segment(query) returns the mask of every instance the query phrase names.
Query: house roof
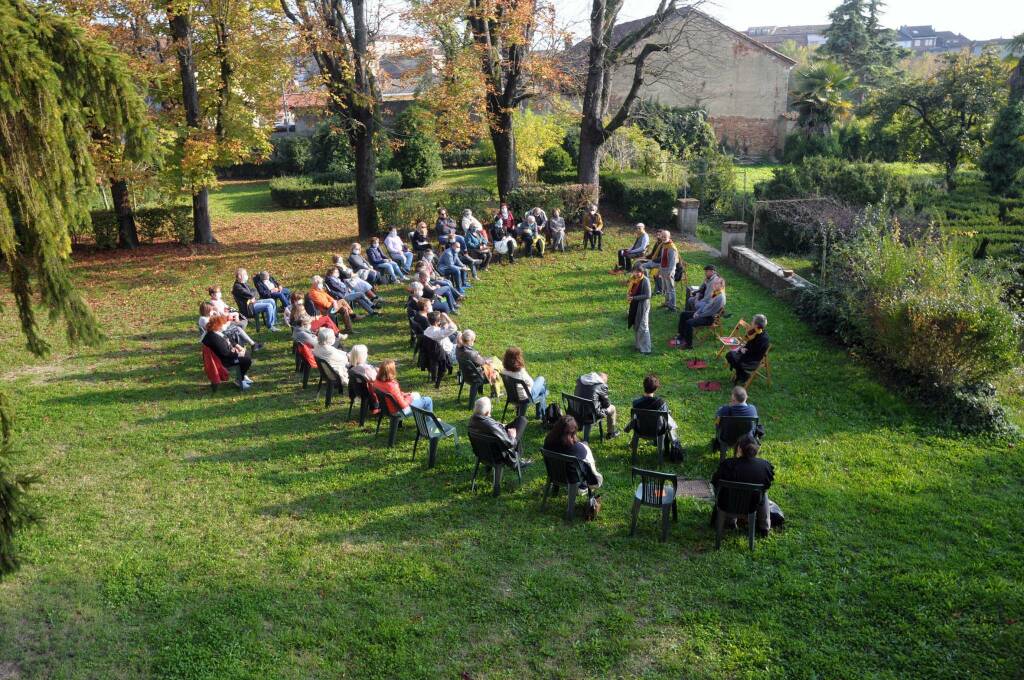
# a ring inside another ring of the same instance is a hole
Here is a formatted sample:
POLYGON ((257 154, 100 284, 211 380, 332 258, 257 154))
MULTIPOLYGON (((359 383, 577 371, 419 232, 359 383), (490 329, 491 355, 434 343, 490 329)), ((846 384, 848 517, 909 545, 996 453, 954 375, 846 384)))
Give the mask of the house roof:
POLYGON ((282 96, 281 103, 281 108, 291 110, 313 108, 323 108, 327 106, 328 100, 328 96, 326 92, 322 90, 315 91, 286 93, 282 96))
POLYGON ((931 25, 922 25, 920 26, 901 26, 898 32, 908 38, 936 37, 936 33, 934 29, 931 25))
POLYGON ((825 30, 829 28, 829 24, 823 24, 821 25, 801 25, 787 26, 755 27, 749 28, 746 33, 751 33, 758 31, 760 35, 780 36, 789 35, 823 34, 825 30))

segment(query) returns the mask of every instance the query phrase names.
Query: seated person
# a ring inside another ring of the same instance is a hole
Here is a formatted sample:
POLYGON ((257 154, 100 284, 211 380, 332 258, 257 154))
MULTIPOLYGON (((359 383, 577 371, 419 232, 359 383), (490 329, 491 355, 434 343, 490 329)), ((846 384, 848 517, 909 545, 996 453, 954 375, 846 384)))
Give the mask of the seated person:
POLYGON ((423 289, 422 285, 418 281, 414 281, 408 286, 409 295, 407 299, 406 308, 407 316, 410 320, 419 313, 419 300, 422 299, 423 289))
POLYGON ((461 333, 456 349, 456 358, 457 362, 467 361, 478 366, 492 389, 492 396, 499 395, 501 386, 500 379, 501 362, 497 357, 485 359, 475 347, 476 333, 470 329, 466 329, 461 333))
POLYGON ((348 355, 348 371, 350 375, 357 375, 364 379, 369 383, 377 379, 377 369, 367 361, 368 355, 368 350, 366 345, 358 344, 353 346, 348 355))
POLYGON ((277 309, 275 300, 261 299, 257 291, 248 284, 248 272, 243 268, 238 268, 236 272, 236 279, 232 289, 233 297, 241 304, 245 303, 248 309, 243 309, 242 313, 248 315, 262 314, 269 330, 276 331, 276 315, 277 309))
POLYGON ((356 304, 363 308, 368 314, 373 315, 378 313, 379 302, 375 303, 363 292, 356 290, 348 279, 342 278, 341 271, 336 265, 328 269, 324 282, 325 289, 332 297, 345 300, 351 308, 356 304))
POLYGON ((536 402, 536 415, 539 421, 546 409, 548 392, 545 377, 539 376, 534 380, 526 370, 522 349, 516 346, 512 346, 507 348, 502 360, 502 374, 521 381, 525 384, 525 392, 523 384, 516 385, 517 392, 516 399, 519 403, 528 399, 536 402))
POLYGON ((381 246, 379 238, 373 237, 366 252, 366 258, 370 264, 382 275, 383 279, 386 283, 400 281, 398 280, 407 281, 398 264, 391 259, 381 246))
POLYGON ((340 319, 347 333, 352 334, 352 309, 345 300, 332 298, 325 288, 323 278, 316 274, 311 280, 312 286, 307 295, 318 314, 326 315, 336 321, 340 319))
POLYGON ((464 235, 468 235, 471 230, 476 229, 483 229, 482 225, 478 219, 473 214, 469 208, 463 210, 462 216, 460 222, 460 232, 464 235))
POLYGON ((425 250, 420 253, 420 264, 424 263, 428 264, 432 267, 436 266, 438 261, 438 257, 434 251, 433 247, 429 244, 428 244, 425 250))
POLYGON ((464 238, 461 243, 457 241, 452 244, 456 251, 459 261, 466 267, 468 267, 473 279, 480 280, 478 269, 482 263, 482 259, 471 257, 465 244, 464 238))
POLYGON ((750 327, 741 320, 741 326, 748 328, 743 346, 726 352, 726 359, 729 365, 735 372, 734 383, 739 384, 745 383, 749 378, 751 373, 759 367, 770 346, 770 339, 766 333, 767 319, 764 314, 758 314, 753 317, 750 327))
POLYGON ((647 249, 650 244, 650 238, 645 229, 645 225, 642 222, 635 225, 636 237, 632 245, 626 249, 620 249, 618 252, 618 261, 615 271, 628 271, 632 270, 632 261, 644 258, 647 249))
POLYGON ((550 244, 551 249, 554 251, 564 252, 566 248, 566 225, 565 220, 562 215, 560 209, 556 208, 545 226, 550 244))
POLYGON ((293 329, 297 326, 301 325, 302 315, 308 315, 312 317, 311 327, 310 330, 314 333, 318 332, 320 328, 330 328, 337 336, 339 333, 339 329, 332 319, 327 315, 320 315, 316 313, 316 307, 312 306, 314 314, 310 315, 307 309, 301 293, 297 292, 293 292, 291 297, 292 303, 290 309, 289 324, 293 329))
POLYGON ((294 316, 294 322, 292 326, 292 338, 295 343, 303 344, 311 349, 315 348, 317 340, 315 333, 320 332, 312 330, 313 317, 306 313, 304 309, 294 316))
POLYGON ((411 270, 414 257, 413 253, 406 245, 398 234, 397 228, 392 227, 389 232, 383 243, 387 253, 394 262, 397 263, 402 273, 407 275, 411 270))
POLYGON ((347 263, 356 276, 366 281, 371 285, 375 285, 381 282, 383 277, 362 255, 362 249, 360 243, 354 243, 351 247, 350 253, 347 259, 347 263))
POLYGON ((596 467, 596 462, 592 451, 587 443, 578 438, 579 427, 573 416, 565 415, 560 418, 546 435, 543 446, 546 450, 573 456, 581 461, 584 479, 576 480, 568 480, 578 482, 578 492, 585 495, 588 489, 595 490, 603 484, 603 477, 596 467))
POLYGON ((417 225, 411 236, 411 240, 414 253, 419 254, 430 248, 430 239, 426 222, 420 221, 417 225))
POLYGON ((338 266, 340 279, 346 283, 352 290, 363 293, 376 307, 382 306, 383 302, 375 291, 373 285, 367 281, 357 276, 353 271, 342 264, 336 266, 338 266))
MULTIPOLYGON (((715 425, 716 434, 714 450, 721 450, 723 443, 719 438, 719 430, 720 420, 723 416, 749 418, 758 418, 758 412, 756 407, 748 403, 748 394, 742 386, 737 385, 732 390, 729 403, 720 407, 716 412, 715 425)), ((751 434, 760 438, 764 435, 764 428, 759 425, 751 425, 751 434)))
POLYGON ((226 317, 229 321, 239 325, 243 328, 247 327, 247 320, 235 310, 227 305, 223 300, 222 291, 220 286, 210 286, 207 290, 210 297, 209 302, 213 310, 217 315, 226 317))
POLYGON ((612 439, 621 434, 616 427, 616 419, 617 415, 615 406, 609 400, 608 377, 606 373, 591 372, 583 375, 578 378, 575 385, 574 396, 580 397, 594 403, 595 410, 599 418, 605 418, 607 422, 607 430, 606 439, 612 439))
POLYGON ((531 464, 531 460, 521 458, 520 452, 524 441, 527 424, 526 416, 518 417, 507 425, 503 425, 492 417, 492 404, 490 399, 486 397, 481 397, 474 403, 473 414, 469 420, 467 430, 471 438, 475 435, 483 435, 497 439, 506 446, 506 455, 505 464, 514 467, 525 466, 531 464))
POLYGON ((681 349, 692 349, 694 328, 701 326, 709 326, 713 325, 717 317, 724 311, 726 303, 725 282, 723 278, 716 278, 714 282, 711 297, 705 302, 698 302, 693 311, 683 311, 680 315, 678 326, 677 346, 681 349))
POLYGON ((316 335, 317 344, 313 351, 314 356, 322 363, 326 363, 339 378, 342 385, 348 385, 348 354, 338 347, 339 341, 332 330, 328 328, 321 328, 316 335))
POLYGON ((533 215, 528 214, 522 223, 519 224, 516 229, 516 237, 522 245, 525 257, 533 255, 543 258, 545 247, 544 239, 540 232, 533 215))
POLYGON ((290 303, 290 290, 279 285, 277 281, 266 271, 262 271, 256 277, 255 284, 257 291, 262 299, 273 299, 281 302, 283 312, 287 316, 290 303))
POLYGON ((445 208, 439 208, 437 212, 438 214, 435 224, 435 234, 438 240, 441 244, 446 245, 449 241, 449 237, 457 235, 457 225, 454 219, 449 216, 445 208))
POLYGON ((539 233, 543 232, 548 221, 548 217, 545 211, 539 207, 535 207, 526 212, 527 217, 531 216, 533 217, 539 233))
MULTIPOLYGON (((431 396, 421 396, 418 392, 406 393, 402 392, 398 382, 396 365, 394 360, 388 359, 382 362, 377 372, 377 376, 372 385, 372 389, 378 389, 390 395, 402 414, 407 416, 412 414, 411 407, 415 406, 423 410, 432 412, 433 406, 431 396)), ((392 410, 393 404, 389 400, 384 406, 389 416, 397 413, 392 410)))
POLYGON ((496 256, 507 256, 509 260, 510 264, 514 264, 517 243, 511 232, 511 229, 505 227, 505 221, 499 214, 491 228, 490 236, 493 247, 493 251, 496 256))
MULTIPOLYGON (((770 462, 758 457, 760 446, 754 437, 747 435, 737 443, 737 456, 723 459, 710 480, 717 490, 720 481, 727 481, 763 485, 767 491, 774 479, 774 468, 770 462)), ((757 508, 757 534, 763 537, 768 535, 771 528, 770 502, 765 492, 761 505, 757 508)), ((727 516, 727 527, 735 528, 737 516, 727 516)), ((715 520, 716 508, 712 515, 712 524, 715 520)), ((719 493, 729 493, 725 489, 719 493)))
POLYGON ((417 271, 417 282, 422 286, 422 297, 436 304, 434 308, 438 311, 444 311, 448 313, 457 313, 458 307, 456 303, 457 296, 447 283, 436 282, 431 280, 426 270, 417 271))
POLYGON ((454 289, 461 294, 470 286, 468 279, 470 269, 462 263, 459 255, 460 247, 458 243, 453 241, 449 245, 442 253, 439 259, 437 267, 437 271, 451 281, 454 289))
POLYGON ((490 245, 485 231, 474 218, 467 230, 465 237, 468 255, 479 261, 479 269, 486 270, 492 256, 490 245))
POLYGON ((591 249, 603 250, 603 219, 599 212, 597 204, 592 204, 584 215, 583 219, 584 237, 583 247, 590 245, 591 249))
POLYGON ((437 311, 430 311, 427 315, 428 326, 423 331, 424 336, 438 343, 443 351, 447 354, 452 364, 456 364, 455 347, 455 341, 457 337, 458 328, 448 315, 437 311))
POLYGON ((237 365, 239 374, 238 386, 243 390, 248 390, 254 382, 247 376, 252 364, 252 358, 245 348, 240 345, 231 343, 224 335, 223 329, 229 322, 226 316, 212 316, 207 323, 207 331, 202 340, 203 344, 211 349, 227 370, 237 365))
POLYGON ((709 264, 704 267, 705 280, 695 290, 691 289, 687 294, 687 298, 684 309, 693 310, 699 302, 705 302, 711 297, 715 283, 719 278, 715 265, 709 264))
MULTIPOLYGON (((643 396, 634 399, 632 403, 632 408, 644 410, 669 412, 667 402, 663 399, 655 395, 661 384, 659 378, 654 374, 649 374, 644 378, 643 385, 643 396)), ((672 416, 669 415, 667 421, 671 443, 678 444, 677 425, 672 416)))
POLYGON ((495 226, 500 226, 504 229, 506 233, 510 233, 515 229, 516 221, 507 203, 502 202, 496 215, 494 221, 495 226))
MULTIPOLYGON (((222 331, 225 336, 232 344, 252 347, 254 352, 263 348, 263 344, 255 342, 245 331, 243 325, 229 320, 222 331)), ((200 342, 206 334, 209 320, 215 316, 220 316, 214 311, 211 303, 205 301, 200 303, 199 310, 198 326, 200 333, 200 342)))

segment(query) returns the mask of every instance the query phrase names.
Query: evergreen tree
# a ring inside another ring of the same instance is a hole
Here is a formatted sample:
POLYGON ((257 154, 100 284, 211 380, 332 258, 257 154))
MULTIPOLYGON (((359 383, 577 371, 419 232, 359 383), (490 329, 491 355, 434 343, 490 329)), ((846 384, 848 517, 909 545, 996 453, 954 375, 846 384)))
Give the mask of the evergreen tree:
POLYGON ((407 188, 427 186, 438 178, 442 170, 440 147, 435 135, 434 123, 431 113, 422 106, 413 105, 401 113, 396 122, 394 134, 400 144, 394 153, 391 166, 402 174, 402 186, 407 188))
MULTIPOLYGON (((122 140, 128 157, 143 161, 151 149, 144 103, 122 58, 108 45, 89 36, 71 21, 24 0, 0 0, 0 255, 4 259, 28 351, 38 356, 49 352, 49 344, 39 335, 34 308, 36 295, 53 319, 64 317, 69 344, 97 343, 102 337, 92 313, 72 285, 67 266, 71 248, 70 229, 89 226, 89 188, 95 187, 95 173, 90 154, 93 130, 104 130, 122 140)), ((10 474, 4 461, 10 448, 11 416, 6 399, 0 394, 0 574, 16 568, 12 534, 30 518, 21 501, 31 477, 10 474)))
POLYGON ((980 165, 993 192, 1005 196, 1017 196, 1024 190, 1024 99, 1008 103, 1000 112, 990 134, 990 143, 980 158, 980 165))
POLYGON ((880 14, 884 4, 879 0, 844 0, 829 14, 830 26, 825 30, 826 42, 819 50, 820 54, 831 58, 851 70, 861 83, 868 87, 877 86, 886 81, 905 52, 894 43, 894 33, 880 26, 880 14))

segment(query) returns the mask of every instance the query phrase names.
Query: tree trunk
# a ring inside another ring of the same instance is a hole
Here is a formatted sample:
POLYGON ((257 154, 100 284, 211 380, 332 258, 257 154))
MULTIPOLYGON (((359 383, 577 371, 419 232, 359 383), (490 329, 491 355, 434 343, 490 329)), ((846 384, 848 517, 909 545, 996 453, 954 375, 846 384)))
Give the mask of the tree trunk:
POLYGON ((600 147, 604 140, 603 136, 600 131, 594 130, 592 126, 581 124, 577 181, 582 184, 590 184, 599 185, 600 157, 600 147))
POLYGON ((495 150, 497 182, 499 197, 501 201, 506 201, 509 193, 518 187, 519 179, 516 161, 515 139, 512 124, 512 115, 508 112, 500 112, 491 118, 490 133, 495 150))
POLYGON ((376 155, 373 143, 373 127, 375 123, 372 111, 361 108, 352 112, 354 118, 357 122, 357 126, 349 135, 355 151, 355 186, 358 228, 360 238, 369 238, 378 234, 378 217, 375 198, 376 190, 376 155))
MULTIPOLYGON (((174 14, 173 3, 168 3, 168 19, 173 40, 176 46, 182 87, 183 103, 186 116, 186 123, 189 128, 199 129, 201 116, 195 66, 191 40, 191 31, 190 20, 187 14, 174 14)), ((205 188, 193 194, 194 243, 207 244, 215 242, 210 221, 208 201, 208 192, 205 188)))
POLYGON ((136 224, 130 198, 127 179, 111 179, 111 193, 118 222, 118 248, 133 249, 138 247, 139 242, 136 224))
POLYGON ((220 82, 218 86, 218 101, 215 124, 215 133, 218 140, 223 140, 225 133, 225 120, 230 100, 232 82, 233 67, 228 57, 228 48, 229 34, 225 21, 217 21, 216 26, 216 52, 220 66, 220 82))
POLYGON ((945 164, 945 181, 947 192, 952 191, 956 189, 956 173, 959 162, 959 153, 950 152, 947 156, 945 164))

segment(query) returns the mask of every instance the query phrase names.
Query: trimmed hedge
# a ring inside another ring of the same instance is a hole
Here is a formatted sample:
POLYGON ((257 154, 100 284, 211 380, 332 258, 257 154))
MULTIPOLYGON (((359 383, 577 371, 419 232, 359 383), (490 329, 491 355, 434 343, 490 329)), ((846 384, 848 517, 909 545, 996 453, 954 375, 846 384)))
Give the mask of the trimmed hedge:
POLYGON ((841 201, 854 205, 880 204, 885 200, 892 208, 901 208, 909 204, 913 198, 910 181, 882 163, 854 163, 836 158, 808 157, 800 165, 775 168, 772 179, 756 184, 754 193, 758 199, 771 200, 802 198, 813 196, 831 196, 841 201))
POLYGON ((403 229, 412 226, 420 220, 425 220, 432 225, 438 208, 446 207, 452 217, 458 219, 464 209, 469 208, 482 222, 486 222, 496 207, 495 195, 488 189, 477 187, 460 187, 439 189, 425 188, 382 191, 377 194, 376 201, 380 221, 383 228, 398 227, 403 229))
MULTIPOLYGON (((297 209, 334 207, 347 207, 355 204, 355 182, 316 183, 312 177, 284 177, 271 180, 270 185, 271 199, 282 208, 297 209)), ((394 190, 401 186, 401 175, 396 171, 385 171, 377 175, 377 192, 394 190)), ((318 173, 317 178, 328 176, 332 173, 318 173)))
POLYGON ((534 207, 541 207, 550 215, 554 208, 559 208, 568 224, 578 221, 591 203, 595 202, 597 195, 597 187, 593 185, 577 184, 548 185, 542 184, 529 184, 512 191, 508 195, 509 206, 514 215, 520 216, 534 207))
POLYGON ((669 183, 638 175, 624 174, 602 174, 600 178, 603 201, 612 205, 634 222, 642 222, 649 227, 670 228, 674 221, 673 213, 678 195, 677 187, 669 183))
MULTIPOLYGON (((187 205, 140 207, 134 213, 138 235, 141 241, 150 243, 160 239, 168 239, 184 244, 190 243, 193 238, 192 206, 187 205)), ((97 247, 104 249, 116 248, 118 240, 118 220, 113 210, 102 210, 90 212, 94 240, 97 247)))

